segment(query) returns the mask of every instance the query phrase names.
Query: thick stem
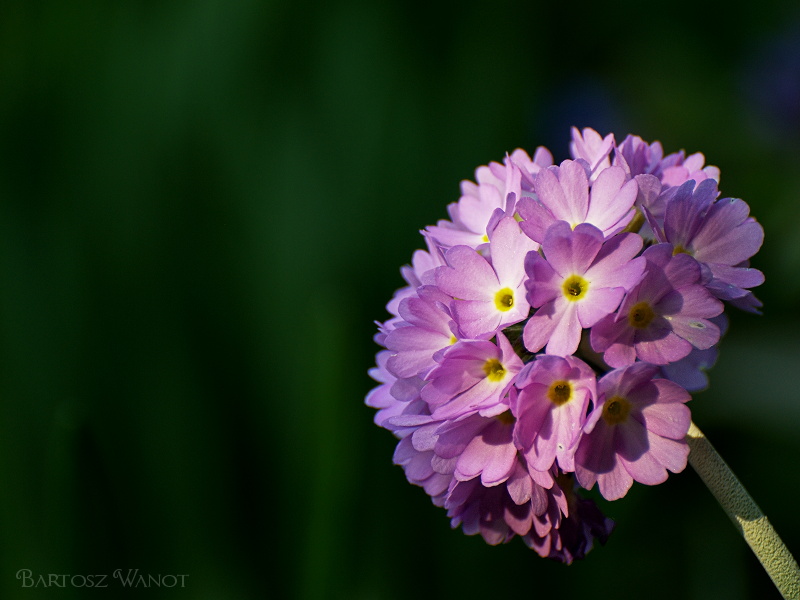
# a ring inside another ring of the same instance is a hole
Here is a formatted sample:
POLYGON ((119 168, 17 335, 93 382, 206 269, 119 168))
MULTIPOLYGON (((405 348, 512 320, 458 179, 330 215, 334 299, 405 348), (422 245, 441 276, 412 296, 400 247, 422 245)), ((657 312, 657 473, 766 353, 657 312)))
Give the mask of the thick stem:
POLYGON ((689 462, 707 486, 744 538, 761 563, 784 598, 794 600, 800 598, 800 568, 764 514, 756 504, 722 458, 695 424, 691 423, 686 440, 690 448, 689 462))

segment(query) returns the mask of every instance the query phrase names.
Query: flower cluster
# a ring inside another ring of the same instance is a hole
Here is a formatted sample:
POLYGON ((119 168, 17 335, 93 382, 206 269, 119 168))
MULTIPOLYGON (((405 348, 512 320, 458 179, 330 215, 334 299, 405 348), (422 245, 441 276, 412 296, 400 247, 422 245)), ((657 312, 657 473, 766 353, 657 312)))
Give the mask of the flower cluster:
POLYGON ((629 135, 621 144, 590 129, 572 130, 571 158, 555 166, 550 151, 539 147, 532 158, 520 149, 475 171, 476 182, 463 181, 459 201, 448 206, 449 217, 422 232, 427 249, 417 251, 402 273, 407 285, 396 292, 387 307, 392 317, 379 325, 377 364, 369 373, 380 384, 368 393, 366 403, 377 410, 374 421, 400 438, 393 459, 402 466, 409 481, 424 488, 436 505, 445 507, 453 525, 496 545, 517 536, 542 556, 569 563, 586 555, 596 539, 604 544, 613 526, 592 500, 580 497, 578 489, 596 486, 607 501, 622 498, 635 481, 653 486, 685 468, 689 451, 684 439, 690 424, 689 393, 707 386, 705 371, 716 360, 716 347, 725 328, 724 302, 755 313, 761 305, 750 290, 765 278, 747 262, 760 248, 764 232, 741 199, 720 198, 718 168, 704 165, 704 155, 664 154, 660 145, 629 135))

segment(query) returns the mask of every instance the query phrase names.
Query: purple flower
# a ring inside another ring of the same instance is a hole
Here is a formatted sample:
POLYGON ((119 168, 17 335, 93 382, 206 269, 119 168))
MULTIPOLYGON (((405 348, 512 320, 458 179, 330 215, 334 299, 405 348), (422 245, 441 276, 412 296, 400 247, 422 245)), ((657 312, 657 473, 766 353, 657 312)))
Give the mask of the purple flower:
POLYGON ((412 264, 401 267, 401 273, 408 285, 397 290, 391 300, 387 303, 386 310, 395 317, 382 324, 378 323, 380 330, 375 341, 383 346, 386 334, 394 328, 395 324, 403 320, 399 315, 399 305, 405 299, 413 296, 418 288, 423 285, 431 285, 435 283, 433 270, 437 267, 445 264, 442 252, 434 245, 428 236, 424 235, 429 251, 418 250, 413 254, 412 264))
POLYGON ((523 537, 523 541, 541 556, 569 564, 584 557, 592 549, 595 539, 604 545, 614 528, 614 522, 603 514, 593 500, 581 498, 576 492, 573 478, 562 474, 558 478, 559 486, 553 487, 562 492, 562 496, 548 505, 549 510, 534 519, 534 525, 529 534, 523 537))
POLYGON ((658 367, 642 362, 609 372, 597 382, 599 400, 588 419, 575 456, 575 472, 579 484, 589 490, 597 481, 601 493, 608 501, 624 497, 634 480, 650 486, 666 481, 668 470, 674 473, 682 471, 686 465, 689 449, 684 439, 690 424, 690 410, 684 405, 690 398, 689 394, 677 384, 664 379, 653 379, 658 373, 658 367))
POLYGON ((570 153, 573 159, 582 159, 589 165, 589 169, 592 174, 592 180, 594 180, 599 172, 611 166, 610 154, 615 145, 614 134, 609 134, 603 138, 594 129, 588 128, 584 128, 581 133, 576 127, 572 127, 571 130, 572 141, 570 143, 570 153))
POLYGON ((720 179, 720 171, 717 167, 711 166, 705 166, 705 156, 701 153, 695 153, 683 159, 681 151, 681 159, 680 163, 663 169, 662 182, 667 186, 676 186, 681 185, 690 180, 694 181, 696 185, 708 179, 713 180, 718 183, 720 179))
MULTIPOLYGON (((689 392, 701 391, 709 386, 709 379, 706 371, 713 367, 718 357, 718 351, 716 345, 704 350, 694 349, 683 359, 661 366, 661 374, 666 378, 678 384, 689 392)), ((708 319, 720 329, 720 336, 724 335, 728 325, 727 316, 723 313, 714 318, 708 319)))
POLYGON ((559 484, 553 482, 549 488, 542 488, 527 475, 522 459, 518 459, 508 480, 500 485, 489 487, 482 485, 478 478, 452 482, 445 503, 453 527, 461 526, 467 535, 480 534, 491 545, 507 542, 516 535, 522 536, 523 542, 542 556, 570 564, 573 560, 581 558, 590 550, 595 539, 605 544, 614 522, 604 517, 592 501, 579 498, 573 489, 574 485, 571 477, 559 476, 559 484))
POLYGON ((508 481, 498 485, 489 487, 482 485, 478 477, 465 481, 453 480, 444 503, 454 529, 460 525, 466 535, 473 535, 480 533, 486 542, 492 545, 507 542, 515 536, 528 534, 537 513, 546 511, 551 490, 546 490, 531 480, 521 462, 516 460, 513 472, 508 481), (532 492, 525 494, 524 488, 529 488, 532 492))
POLYGON ((542 243, 548 229, 556 220, 566 220, 572 228, 581 223, 589 223, 600 229, 606 238, 622 230, 634 216, 633 206, 637 196, 637 183, 633 180, 628 180, 623 169, 619 167, 609 167, 600 172, 590 189, 585 162, 566 160, 558 167, 550 167, 541 171, 535 179, 536 198, 525 197, 518 203, 517 210, 522 220, 520 226, 533 240, 542 243))
MULTIPOLYGON (((518 452, 512 438, 515 421, 510 411, 506 411, 494 417, 484 417, 476 413, 457 421, 445 421, 437 430, 433 450, 439 458, 453 461, 452 467, 455 480, 466 481, 478 477, 482 485, 489 487, 506 482, 513 473, 518 460, 517 456, 518 452)), ((543 484, 552 484, 552 479, 548 476, 543 479, 543 484)))
POLYGON ((694 180, 696 184, 707 179, 713 179, 718 182, 720 178, 720 172, 717 167, 709 166, 704 166, 705 158, 702 153, 696 153, 686 157, 684 151, 677 152, 664 157, 661 144, 657 142, 650 144, 644 142, 639 136, 628 135, 621 145, 615 147, 615 156, 613 164, 621 166, 632 176, 643 174, 651 174, 658 177, 664 187, 677 186, 689 180, 694 180))
MULTIPOLYGON (((663 156, 663 149, 659 141, 649 145, 638 136, 628 135, 623 142, 615 148, 614 164, 620 166, 631 176, 650 174, 660 178, 662 171, 665 166, 662 160, 663 156)), ((678 163, 678 155, 672 155, 671 164, 678 163)))
POLYGON ((743 300, 753 295, 748 289, 762 284, 765 278, 761 272, 748 266, 748 261, 761 247, 764 234, 762 226, 749 216, 749 207, 743 200, 732 198, 716 199, 718 193, 715 180, 707 180, 700 183, 695 190, 691 181, 685 183, 675 190, 667 202, 663 226, 656 222, 651 223, 659 241, 672 243, 676 251, 691 255, 702 265, 709 281, 705 284, 715 296, 725 301, 739 301, 740 307, 756 311, 760 303, 752 299, 743 300))
POLYGON ((521 186, 523 191, 532 191, 532 183, 535 177, 542 169, 553 165, 553 157, 549 150, 541 146, 536 149, 532 159, 525 150, 519 148, 513 151, 504 161, 507 165, 511 163, 515 165, 520 169, 522 176, 521 186))
POLYGON ((492 416, 507 410, 503 400, 515 377, 522 368, 522 362, 502 333, 497 333, 498 345, 486 340, 461 341, 448 348, 443 354, 439 365, 430 371, 426 378, 429 382, 421 389, 421 396, 430 407, 433 418, 441 420, 461 417, 476 411, 485 416, 492 416))
POLYGON ((427 372, 437 364, 435 360, 437 353, 455 343, 458 331, 447 306, 451 298, 432 285, 419 287, 415 296, 405 298, 399 303, 398 311, 403 321, 395 323, 394 328, 386 334, 384 345, 393 353, 386 366, 396 377, 403 378, 417 376, 424 377, 427 372))
POLYGON ((515 220, 511 216, 501 219, 492 233, 490 246, 491 262, 475 250, 465 246, 456 246, 448 250, 445 255, 448 265, 436 269, 436 284, 444 292, 454 298, 451 304, 451 309, 459 328, 466 338, 491 338, 497 330, 527 318, 530 307, 524 293, 525 272, 523 259, 528 252, 536 248, 536 244, 521 232, 515 220))
POLYGON ((434 504, 443 507, 448 489, 453 479, 452 475, 442 474, 433 469, 431 460, 434 456, 433 451, 420 452, 414 448, 411 436, 406 436, 398 443, 393 457, 394 463, 403 467, 404 471, 409 482, 422 487, 431 498, 434 504))
POLYGON ((684 254, 673 255, 673 247, 669 244, 659 244, 646 249, 642 256, 647 260, 647 269, 641 282, 626 295, 617 313, 603 318, 591 330, 591 345, 596 352, 604 352, 604 362, 613 367, 620 367, 638 360, 661 365, 677 361, 687 356, 694 347, 705 351, 718 342, 720 335, 719 327, 709 320, 722 312, 724 306, 700 284, 700 266, 694 259, 684 254))
POLYGON ((447 207, 450 217, 421 232, 426 244, 401 271, 405 283, 386 306, 391 317, 378 325, 374 340, 382 347, 369 374, 378 384, 367 394, 366 404, 376 410, 375 421, 399 439, 393 458, 411 483, 423 487, 434 503, 445 508, 453 526, 496 545, 517 536, 536 553, 568 564, 584 556, 597 540, 604 544, 614 525, 592 501, 579 496, 579 487, 597 487, 610 501, 624 496, 635 481, 654 486, 685 467, 689 450, 684 440, 689 426, 688 392, 707 386, 706 370, 716 361, 718 340, 727 325, 722 301, 756 312, 760 304, 750 290, 764 279, 748 262, 762 244, 763 230, 740 199, 718 198, 719 168, 706 166, 703 154, 664 153, 661 145, 630 135, 618 146, 613 135, 572 128, 571 159, 555 167, 549 150, 538 148, 533 158, 521 149, 475 170, 475 182, 462 181, 460 199, 447 207))
POLYGON ((463 181, 461 185, 462 195, 458 202, 447 206, 451 221, 441 220, 434 226, 427 227, 427 231, 441 247, 446 248, 462 245, 480 249, 490 240, 488 235, 493 216, 498 212, 511 217, 514 213, 516 203, 521 197, 523 189, 530 187, 534 177, 541 169, 552 164, 552 156, 547 149, 539 147, 532 160, 524 150, 518 149, 504 159, 503 164, 491 162, 486 166, 479 167, 475 172, 477 184, 469 181, 463 181))
POLYGON ((435 281, 433 273, 435 268, 445 264, 443 252, 426 232, 421 232, 425 241, 427 246, 427 250, 416 250, 413 255, 411 266, 407 265, 401 268, 401 273, 403 277, 413 290, 423 285, 433 285, 435 281))
POLYGON ((407 403, 399 400, 391 393, 392 386, 398 380, 385 366, 391 354, 388 350, 383 350, 377 354, 376 359, 377 366, 369 370, 369 375, 381 384, 372 389, 366 396, 365 402, 368 406, 378 409, 374 416, 374 423, 382 427, 387 419, 402 413, 407 403))
POLYGON ((526 284, 530 304, 538 309, 525 325, 523 336, 525 346, 531 352, 536 352, 546 345, 547 353, 565 356, 574 353, 580 341, 581 329, 591 327, 602 318, 616 310, 626 291, 633 287, 641 278, 645 264, 644 258, 633 258, 641 250, 642 239, 634 234, 620 234, 604 242, 601 231, 589 224, 579 224, 573 231, 565 221, 557 221, 548 231, 542 248, 545 257, 532 252, 525 258, 525 269, 530 279, 526 284))
POLYGON ((575 447, 582 430, 588 405, 595 395, 596 382, 594 371, 584 362, 573 356, 563 357, 548 355, 538 355, 536 359, 526 365, 519 374, 516 385, 519 392, 510 402, 512 412, 518 421, 513 435, 516 445, 524 454, 529 466, 538 471, 546 471, 557 461, 560 469, 572 472, 575 447))

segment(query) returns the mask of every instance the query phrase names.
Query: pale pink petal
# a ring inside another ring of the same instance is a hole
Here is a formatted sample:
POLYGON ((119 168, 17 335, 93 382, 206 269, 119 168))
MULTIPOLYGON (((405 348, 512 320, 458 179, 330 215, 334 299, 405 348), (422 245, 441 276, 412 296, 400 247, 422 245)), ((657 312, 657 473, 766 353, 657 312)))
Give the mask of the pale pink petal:
POLYGON ((674 473, 682 472, 686 466, 690 448, 684 439, 676 440, 655 436, 651 436, 650 441, 650 453, 657 461, 670 471, 674 473))
POLYGON ((601 171, 593 185, 585 220, 595 225, 603 231, 611 231, 626 224, 633 215, 632 209, 638 193, 638 187, 635 180, 626 181, 626 172, 620 167, 610 167, 601 171))
POLYGON ((599 489, 604 498, 611 501, 624 497, 633 484, 633 479, 622 464, 618 462, 612 470, 608 472, 599 474, 597 478, 599 489))
POLYGON ((506 217, 501 220, 490 236, 492 265, 495 271, 500 287, 509 287, 513 289, 519 286, 525 276, 524 260, 529 251, 538 250, 538 245, 526 235, 522 231, 513 217, 506 217))
POLYGON ((591 327, 603 318, 616 310, 626 291, 620 287, 618 288, 603 288, 596 290, 590 289, 589 293, 584 301, 578 303, 577 312, 578 318, 582 327, 587 328, 591 327))
POLYGON ((577 308, 576 303, 565 300, 555 300, 558 316, 554 315, 554 319, 557 318, 557 323, 547 344, 546 349, 547 354, 562 356, 568 356, 574 353, 577 349, 580 341, 581 331, 581 325, 578 319, 577 308))
POLYGON ((687 433, 691 419, 690 410, 685 404, 677 402, 660 402, 642 408, 641 412, 646 428, 655 435, 673 439, 683 439, 687 433))
POLYGON ((525 325, 523 332, 523 343, 528 351, 534 353, 542 349, 552 337, 555 330, 562 316, 560 313, 556 314, 556 302, 552 301, 547 303, 537 310, 525 325))
POLYGON ((543 242, 545 238, 547 229, 557 220, 549 209, 544 206, 539 200, 528 197, 524 197, 517 205, 517 212, 523 220, 519 225, 521 229, 525 232, 527 236, 539 243, 543 242))
POLYGON ((455 317, 464 336, 471 338, 478 338, 491 337, 500 324, 503 315, 495 308, 493 298, 487 301, 454 300, 451 306, 455 317))
POLYGON ((555 218, 560 219, 570 218, 571 212, 571 205, 570 201, 567 197, 561 183, 556 175, 558 167, 551 167, 541 171, 538 175, 535 181, 535 190, 540 202, 552 213, 555 218))
POLYGON ((445 256, 449 266, 438 267, 435 272, 436 284, 441 290, 452 297, 467 300, 492 300, 498 286, 497 276, 488 262, 473 249, 465 246, 457 246, 448 250, 445 256))

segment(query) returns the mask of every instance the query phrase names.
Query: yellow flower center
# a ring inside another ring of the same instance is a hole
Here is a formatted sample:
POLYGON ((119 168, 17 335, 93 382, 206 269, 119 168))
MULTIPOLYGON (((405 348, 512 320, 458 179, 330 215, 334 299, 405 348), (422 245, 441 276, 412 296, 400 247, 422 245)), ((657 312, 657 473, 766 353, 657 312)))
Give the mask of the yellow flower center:
POLYGON ((484 364, 482 368, 488 379, 493 382, 497 382, 502 380, 505 377, 506 371, 502 364, 498 359, 488 359, 484 364))
POLYGON ((641 329, 648 327, 655 317, 656 315, 649 303, 645 302, 639 302, 630 309, 628 317, 629 324, 634 328, 641 329))
POLYGON ((564 380, 557 380, 552 382, 547 392, 547 396, 550 401, 557 406, 565 404, 571 400, 573 395, 573 388, 569 382, 564 380))
POLYGON ((589 282, 582 277, 574 274, 564 280, 562 287, 563 293, 567 300, 572 301, 577 301, 582 299, 586 294, 589 287, 589 282))
POLYGON ((692 255, 692 251, 686 248, 679 244, 675 246, 674 246, 672 254, 674 256, 681 253, 692 255))
POLYGON ((602 411, 602 417, 608 425, 615 425, 623 422, 627 420, 631 408, 631 404, 626 398, 619 396, 614 396, 605 402, 602 411))
POLYGON ((496 293, 495 298, 495 304, 498 310, 505 312, 511 309, 514 304, 514 292, 509 288, 503 288, 496 293))

